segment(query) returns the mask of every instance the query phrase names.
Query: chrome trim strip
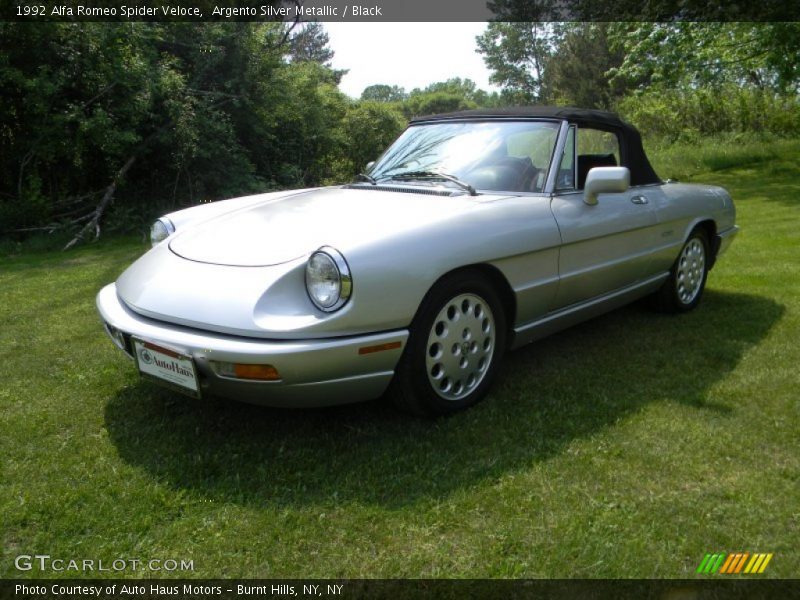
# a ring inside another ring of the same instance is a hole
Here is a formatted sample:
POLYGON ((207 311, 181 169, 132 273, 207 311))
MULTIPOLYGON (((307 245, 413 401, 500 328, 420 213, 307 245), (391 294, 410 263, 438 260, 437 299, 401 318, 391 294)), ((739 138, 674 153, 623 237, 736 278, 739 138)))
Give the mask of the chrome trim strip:
POLYGON ((336 311, 346 304, 352 293, 352 278, 350 269, 344 257, 339 251, 332 247, 328 246, 322 246, 309 257, 309 262, 307 262, 305 275, 306 281, 306 290, 310 300, 320 310, 327 313, 331 313, 336 311), (310 293, 308 289, 308 265, 312 257, 319 253, 326 254, 334 263, 339 273, 340 286, 339 297, 333 305, 325 307, 318 304, 316 300, 310 293))
POLYGON ((176 227, 175 226, 169 218, 165 217, 162 217, 156 220, 160 221, 165 226, 170 235, 176 231, 176 227))
POLYGON ((591 299, 562 308, 530 323, 514 328, 515 336, 512 348, 516 348, 566 328, 624 305, 639 297, 656 290, 669 275, 669 272, 664 272, 650 278, 591 299))

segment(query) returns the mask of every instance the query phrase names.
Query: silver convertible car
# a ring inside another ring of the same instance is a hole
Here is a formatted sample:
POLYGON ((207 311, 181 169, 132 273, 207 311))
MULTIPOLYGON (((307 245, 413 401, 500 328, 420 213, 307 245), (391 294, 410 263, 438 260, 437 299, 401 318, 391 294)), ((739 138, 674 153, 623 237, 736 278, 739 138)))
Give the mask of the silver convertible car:
POLYGON ((661 181, 646 158, 638 131, 612 113, 568 108, 530 107, 453 113, 416 119, 355 184, 263 194, 209 203, 168 214, 152 225, 152 248, 98 294, 96 303, 108 334, 144 376, 193 396, 205 394, 268 405, 298 407, 353 402, 389 394, 403 409, 422 414, 447 414, 474 404, 485 395, 506 351, 650 294, 663 311, 688 312, 700 302, 709 270, 737 233, 734 204, 724 188, 661 181))

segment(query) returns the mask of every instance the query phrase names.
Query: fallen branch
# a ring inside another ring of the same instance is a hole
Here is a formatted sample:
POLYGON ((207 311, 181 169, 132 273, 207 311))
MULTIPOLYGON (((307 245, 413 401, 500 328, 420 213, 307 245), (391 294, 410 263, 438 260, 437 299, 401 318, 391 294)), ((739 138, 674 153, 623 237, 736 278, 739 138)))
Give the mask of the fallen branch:
POLYGON ((45 231, 51 233, 66 226, 59 223, 57 224, 51 224, 46 226, 42 226, 16 229, 3 231, 3 234, 20 233, 26 232, 45 231))
MULTIPOLYGON (((83 240, 89 231, 94 230, 96 240, 100 235, 100 220, 111 201, 118 185, 131 167, 153 140, 166 130, 173 125, 173 121, 169 120, 140 143, 133 154, 116 174, 110 184, 106 189, 102 199, 93 211, 87 215, 90 219, 81 229, 78 233, 63 249, 63 252, 71 248, 83 240)), ((216 108, 225 105, 239 96, 227 95, 209 107, 216 108)))
POLYGON ((83 240, 85 236, 90 230, 94 229, 95 233, 95 239, 99 238, 100 232, 100 227, 99 223, 106 209, 112 200, 118 184, 129 170, 136 160, 137 156, 135 155, 130 157, 120 170, 116 174, 111 183, 106 189, 103 197, 100 202, 92 213, 90 213, 91 217, 78 233, 62 250, 67 250, 83 240))
POLYGON ((71 196, 55 200, 52 204, 52 208, 64 208, 83 203, 91 198, 104 192, 104 188, 86 193, 82 195, 71 196))
POLYGON ((48 233, 52 233, 58 230, 71 228, 80 223, 93 217, 93 212, 68 221, 62 221, 41 226, 21 228, 3 231, 2 234, 20 233, 42 231, 47 231, 48 233))

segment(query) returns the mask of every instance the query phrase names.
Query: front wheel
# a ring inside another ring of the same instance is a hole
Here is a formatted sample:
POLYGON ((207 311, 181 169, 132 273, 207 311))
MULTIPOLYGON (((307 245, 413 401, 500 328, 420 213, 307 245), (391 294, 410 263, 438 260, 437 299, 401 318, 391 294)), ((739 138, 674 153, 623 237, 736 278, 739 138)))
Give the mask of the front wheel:
POLYGON ((483 398, 487 392, 504 353, 506 341, 506 320, 501 302, 492 287, 478 273, 464 272, 449 277, 439 282, 426 296, 412 324, 408 343, 398 365, 394 387, 394 401, 401 409, 423 415, 436 415, 449 414, 471 406, 483 398))
POLYGON ((665 312, 685 312, 691 310, 700 302, 705 286, 708 272, 709 244, 707 235, 703 229, 695 229, 690 235, 683 247, 670 272, 670 276, 656 294, 656 307, 665 312))

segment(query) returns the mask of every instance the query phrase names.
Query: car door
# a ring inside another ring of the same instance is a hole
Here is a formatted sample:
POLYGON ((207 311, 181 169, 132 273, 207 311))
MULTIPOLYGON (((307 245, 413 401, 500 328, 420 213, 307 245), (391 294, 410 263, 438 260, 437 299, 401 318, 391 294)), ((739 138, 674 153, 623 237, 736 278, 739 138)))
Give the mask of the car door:
POLYGON ((584 202, 583 187, 588 170, 595 166, 613 166, 620 163, 620 145, 617 133, 571 126, 559 172, 557 189, 551 200, 551 209, 559 228, 562 242, 559 254, 559 282, 554 305, 555 310, 600 296, 643 280, 651 275, 652 253, 656 245, 658 224, 654 204, 648 196, 659 191, 649 186, 633 187, 624 192, 600 194, 597 205, 589 205, 584 202))

